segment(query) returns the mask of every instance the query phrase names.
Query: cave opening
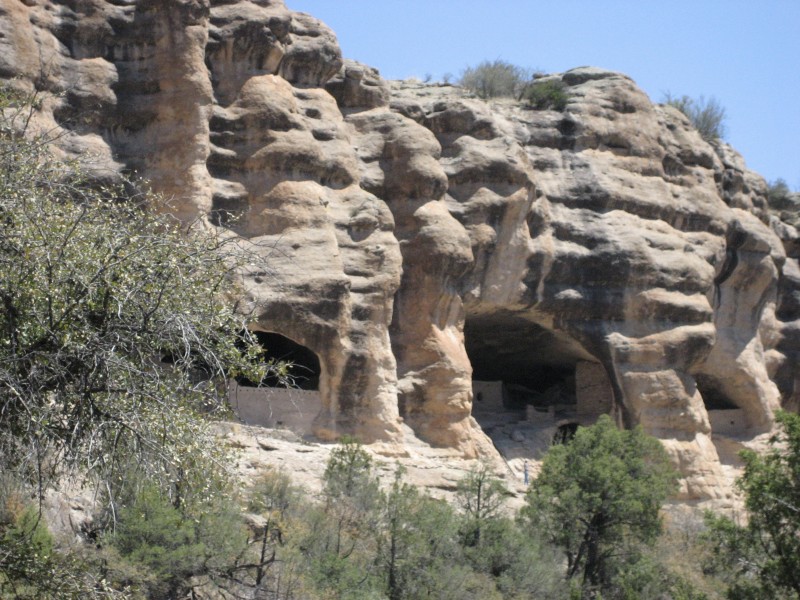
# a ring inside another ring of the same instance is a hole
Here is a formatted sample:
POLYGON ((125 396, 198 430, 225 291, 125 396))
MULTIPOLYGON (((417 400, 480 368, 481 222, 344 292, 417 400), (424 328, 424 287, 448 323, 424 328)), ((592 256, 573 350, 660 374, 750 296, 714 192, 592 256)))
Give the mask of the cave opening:
POLYGON ((715 378, 700 374, 695 377, 697 387, 702 397, 706 410, 735 410, 740 408, 736 404, 732 402, 722 390, 719 382, 715 378))
POLYGON ((503 412, 551 413, 576 411, 578 402, 576 383, 576 370, 579 362, 595 360, 577 342, 568 336, 511 314, 495 313, 490 315, 468 316, 465 323, 465 347, 473 369, 473 410, 480 413, 503 412))
MULTIPOLYGON (((288 368, 289 382, 285 382, 274 376, 268 377, 262 382, 262 386, 277 388, 291 388, 318 391, 321 372, 320 361, 316 354, 308 348, 283 335, 273 332, 256 331, 252 334, 256 339, 263 350, 262 358, 266 363, 283 361, 291 364, 288 368)), ((249 387, 255 387, 258 383, 250 381, 245 378, 237 378, 237 382, 240 386, 249 387)))
POLYGON ((713 434, 736 435, 741 433, 749 427, 749 421, 745 410, 732 401, 724 390, 724 385, 717 379, 708 375, 698 374, 695 378, 697 388, 702 398, 713 434))
POLYGON ((560 425, 557 429, 552 440, 552 445, 563 445, 569 443, 576 435, 579 425, 577 422, 570 422, 560 425))

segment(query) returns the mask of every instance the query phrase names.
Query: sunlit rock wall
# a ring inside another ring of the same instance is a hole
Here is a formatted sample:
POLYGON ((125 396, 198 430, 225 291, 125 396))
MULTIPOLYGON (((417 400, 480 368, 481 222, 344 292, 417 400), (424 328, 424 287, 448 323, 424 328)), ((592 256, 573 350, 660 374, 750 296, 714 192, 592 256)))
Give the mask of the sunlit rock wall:
POLYGON ((566 108, 536 111, 509 100, 485 103, 454 87, 382 80, 372 68, 343 60, 333 32, 311 16, 289 11, 281 0, 0 1, 0 77, 41 97, 29 130, 58 131, 55 147, 64 157, 78 157, 96 178, 112 181, 120 172, 135 173, 168 198, 177 217, 216 228, 253 254, 249 266, 240 272, 240 293, 257 330, 279 333, 312 350, 320 358, 320 408, 312 430, 325 439, 348 433, 402 447, 404 421, 420 439, 474 456, 493 451, 471 415, 473 377, 527 385, 593 364, 605 375, 597 385, 613 393, 612 413, 625 427, 639 424, 663 441, 684 475, 684 498, 713 498, 727 493, 711 423, 726 423, 723 434, 745 441, 771 428, 776 408, 797 405, 798 295, 797 232, 767 211, 764 183, 728 145, 705 142, 676 109, 655 105, 625 75, 587 67, 552 76, 566 84, 566 108), (736 418, 709 420, 708 410, 736 411, 736 418))

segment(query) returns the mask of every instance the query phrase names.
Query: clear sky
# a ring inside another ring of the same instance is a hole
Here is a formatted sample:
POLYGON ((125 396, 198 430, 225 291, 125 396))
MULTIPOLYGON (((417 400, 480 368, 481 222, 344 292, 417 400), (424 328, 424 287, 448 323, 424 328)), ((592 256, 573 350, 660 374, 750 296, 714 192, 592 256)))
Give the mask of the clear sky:
POLYGON ((800 190, 800 0, 325 0, 285 0, 290 9, 311 13, 329 25, 336 33, 345 56, 376 67, 387 80, 430 76, 439 80, 446 72, 457 78, 466 66, 498 58, 523 66, 550 72, 561 72, 577 66, 593 65, 627 73, 657 103, 665 94, 714 97, 727 109, 727 140, 744 156, 748 166, 764 175, 767 180, 785 179, 792 189, 800 190))

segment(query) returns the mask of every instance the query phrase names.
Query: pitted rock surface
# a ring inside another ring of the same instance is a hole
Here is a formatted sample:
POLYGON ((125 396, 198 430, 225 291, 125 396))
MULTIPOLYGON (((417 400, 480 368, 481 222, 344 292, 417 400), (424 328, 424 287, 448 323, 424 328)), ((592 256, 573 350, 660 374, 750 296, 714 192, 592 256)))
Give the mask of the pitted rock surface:
MULTIPOLYGON (((283 334, 319 356, 322 410, 313 423, 316 436, 329 440, 347 432, 401 453, 410 435, 469 457, 493 455, 496 451, 472 414, 473 379, 506 381, 512 389, 554 381, 583 361, 601 364, 613 394, 613 414, 622 426, 640 425, 664 442, 684 476, 683 499, 720 498, 730 494, 730 468, 737 447, 753 443, 772 428, 775 409, 798 407, 799 279, 797 229, 768 210, 765 183, 728 144, 704 141, 678 110, 654 104, 626 75, 589 67, 549 76, 563 81, 569 99, 564 110, 534 110, 510 99, 485 102, 454 86, 384 81, 375 69, 343 59, 333 31, 311 16, 290 11, 281 0, 0 1, 0 76, 14 86, 40 94, 30 131, 60 131, 53 145, 63 157, 77 157, 94 177, 105 181, 133 171, 170 200, 176 215, 187 222, 198 220, 234 238, 258 258, 239 274, 241 294, 255 316, 254 329, 283 334), (738 416, 731 430, 715 431, 708 411, 727 410, 738 416)), ((541 389, 541 398, 562 394, 541 389)))

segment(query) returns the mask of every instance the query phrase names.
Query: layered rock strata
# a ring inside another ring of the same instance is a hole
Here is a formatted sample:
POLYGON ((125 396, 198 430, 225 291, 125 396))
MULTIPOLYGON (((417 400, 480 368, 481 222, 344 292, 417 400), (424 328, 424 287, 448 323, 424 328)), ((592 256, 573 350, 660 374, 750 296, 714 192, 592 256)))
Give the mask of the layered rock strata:
POLYGON ((580 375, 581 390, 592 389, 584 373, 599 373, 598 389, 613 393, 612 412, 624 426, 640 425, 663 441, 684 475, 684 498, 715 498, 727 493, 708 411, 735 410, 744 415, 729 435, 743 442, 771 429, 776 408, 797 405, 798 295, 797 231, 768 212, 765 183, 727 144, 705 142, 677 110, 655 104, 625 75, 587 67, 551 77, 563 83, 568 100, 564 110, 535 110, 513 101, 482 102, 456 87, 383 81, 375 70, 343 59, 333 33, 315 18, 288 10, 281 0, 0 1, 0 75, 14 86, 41 94, 31 130, 64 132, 53 143, 65 156, 79 157, 98 179, 134 171, 170 199, 177 217, 219 229, 252 254, 252 264, 240 272, 241 293, 258 330, 280 333, 319 356, 321 405, 314 432, 327 440, 346 432, 403 448, 403 421, 423 440, 474 456, 492 451, 471 413, 473 379, 500 380, 529 389, 580 375))

